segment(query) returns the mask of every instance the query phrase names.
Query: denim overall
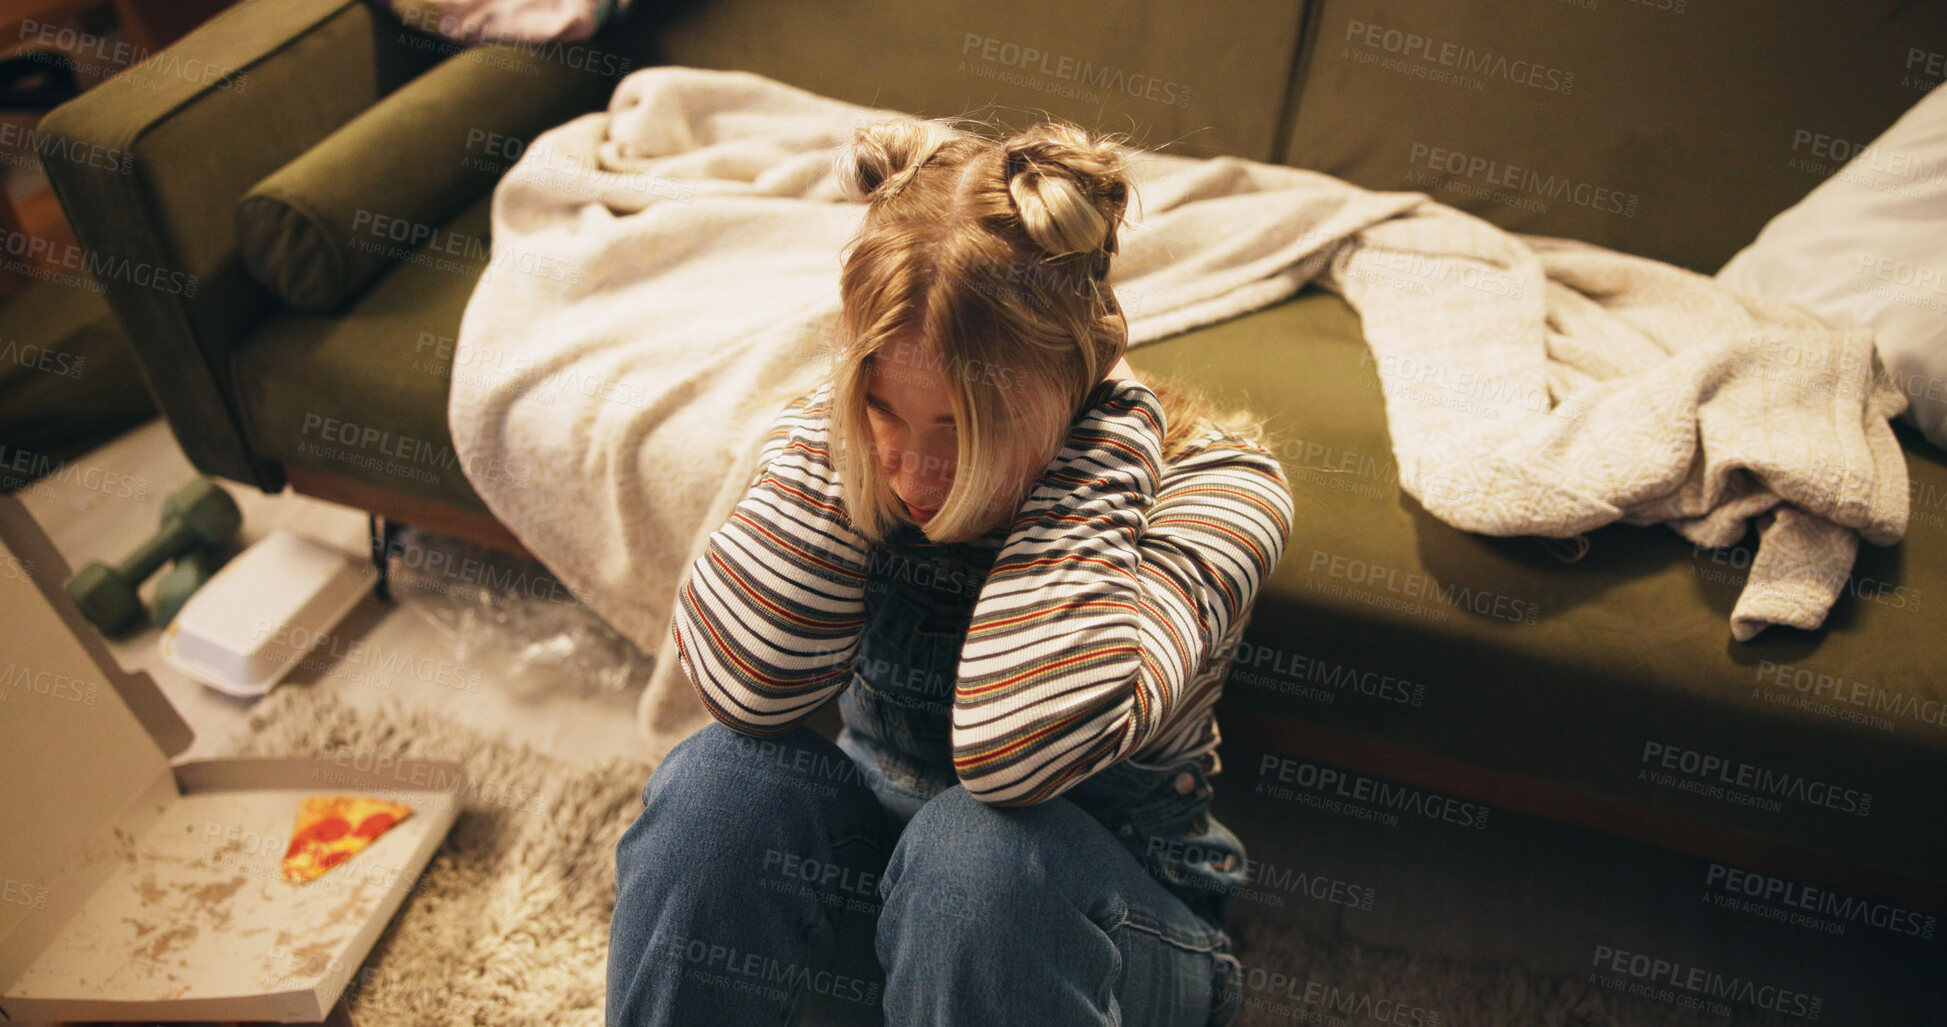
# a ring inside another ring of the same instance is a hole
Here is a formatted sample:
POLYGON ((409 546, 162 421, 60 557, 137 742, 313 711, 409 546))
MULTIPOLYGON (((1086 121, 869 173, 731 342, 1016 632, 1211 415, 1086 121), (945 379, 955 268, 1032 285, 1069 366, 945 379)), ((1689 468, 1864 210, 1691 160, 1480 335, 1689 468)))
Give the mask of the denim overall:
MULTIPOLYGON (((901 829, 927 800, 958 783, 951 761, 950 723, 960 655, 977 596, 999 548, 996 536, 964 545, 931 543, 916 525, 904 525, 887 545, 872 549, 866 589, 866 620, 856 672, 839 698, 844 727, 836 743, 855 760, 895 826, 901 829)), ((1193 758, 1162 766, 1125 759, 1103 769, 1057 796, 1078 805, 1113 834, 1157 882, 1180 899, 1203 923, 1183 929, 1204 936, 1224 932, 1231 899, 1249 884, 1245 849, 1236 835, 1207 812, 1214 792, 1201 759, 1193 758)), ((1226 955, 1214 990, 1222 997, 1210 1023, 1229 1023, 1241 1002, 1238 963, 1226 955)))

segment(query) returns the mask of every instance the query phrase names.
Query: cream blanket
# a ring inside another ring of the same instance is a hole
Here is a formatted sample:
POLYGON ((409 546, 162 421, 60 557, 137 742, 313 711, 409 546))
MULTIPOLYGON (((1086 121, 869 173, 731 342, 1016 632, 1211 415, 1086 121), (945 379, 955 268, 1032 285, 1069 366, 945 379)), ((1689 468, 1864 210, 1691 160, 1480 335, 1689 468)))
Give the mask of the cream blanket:
MULTIPOLYGON (((1228 157, 1204 159, 1135 152, 1136 194, 1112 276, 1135 346, 1281 301, 1309 282, 1340 292, 1359 313, 1378 368, 1402 487, 1437 518, 1471 533, 1572 537, 1611 522, 1664 523, 1699 545, 1732 545, 1755 517, 1761 540, 1730 629, 1742 641, 1772 623, 1817 628, 1849 575, 1860 537, 1881 546, 1901 539, 1909 512, 1905 460, 1887 421, 1907 400, 1881 377, 1869 330, 1832 331, 1800 309, 1728 290, 1703 275, 1573 241, 1514 235, 1416 193, 1371 192, 1319 173, 1228 157)), ((460 327, 448 416, 457 452, 486 505, 589 606, 658 660, 638 713, 644 732, 662 751, 708 720, 676 662, 667 626, 680 577, 750 484, 759 437, 783 400, 818 378, 838 315, 838 255, 864 210, 843 200, 829 171, 833 150, 861 122, 908 115, 835 101, 751 73, 654 66, 623 78, 608 106, 543 133, 495 188, 491 265, 473 294, 460 327)))

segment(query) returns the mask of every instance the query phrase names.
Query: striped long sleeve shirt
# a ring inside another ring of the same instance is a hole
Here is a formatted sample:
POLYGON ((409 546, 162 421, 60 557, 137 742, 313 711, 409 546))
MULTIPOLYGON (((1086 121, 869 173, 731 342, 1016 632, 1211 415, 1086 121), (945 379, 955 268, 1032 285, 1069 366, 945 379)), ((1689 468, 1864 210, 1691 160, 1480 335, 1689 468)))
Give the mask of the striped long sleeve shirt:
MULTIPOLYGON (((1273 454, 1215 426, 1165 467, 1161 456, 1164 421, 1155 393, 1135 379, 1112 379, 1095 387, 1057 456, 1038 479, 1008 527, 973 609, 955 685, 951 730, 955 773, 973 796, 997 806, 1044 802, 1122 758, 1163 765, 1195 756, 1214 774, 1219 736, 1213 709, 1259 588, 1282 557, 1295 513, 1289 483, 1273 454)), ((789 403, 765 437, 753 486, 695 562, 680 589, 672 629, 682 665, 712 716, 740 732, 781 734, 838 693, 852 679, 865 619, 868 546, 845 514, 828 448, 830 381, 789 403)))

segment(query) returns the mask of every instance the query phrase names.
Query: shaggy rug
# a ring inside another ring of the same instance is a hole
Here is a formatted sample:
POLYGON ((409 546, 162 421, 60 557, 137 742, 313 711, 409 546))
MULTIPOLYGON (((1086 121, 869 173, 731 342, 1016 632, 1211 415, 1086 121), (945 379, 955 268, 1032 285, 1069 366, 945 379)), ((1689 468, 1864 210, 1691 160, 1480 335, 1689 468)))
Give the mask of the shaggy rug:
POLYGON ((346 990, 350 1013, 359 1027, 439 1024, 602 1025, 609 920, 615 903, 613 856, 617 841, 640 810, 640 792, 652 766, 617 760, 583 769, 522 746, 482 735, 391 696, 383 714, 368 712, 311 687, 278 688, 253 709, 244 756, 321 756, 346 751, 384 757, 459 761, 468 773, 462 809, 443 844, 346 990))
MULTIPOLYGON (((449 835, 344 993, 358 1026, 475 1024, 512 1027, 602 1024, 609 920, 614 906, 613 848, 637 813, 651 764, 614 759, 586 769, 478 732, 389 696, 378 712, 356 707, 314 687, 281 687, 255 706, 242 756, 327 756, 336 753, 459 761, 469 773, 462 810, 449 835)), ((1541 1027, 1630 1027, 1725 1022, 1605 991, 1593 983, 1528 974, 1508 965, 1476 964, 1345 943, 1308 941, 1272 922, 1246 915, 1232 922, 1237 954, 1248 972, 1239 1027, 1276 1024, 1398 1022, 1434 1027, 1517 1024, 1541 1027), (1334 992, 1305 991, 1306 981, 1333 981, 1334 992)))

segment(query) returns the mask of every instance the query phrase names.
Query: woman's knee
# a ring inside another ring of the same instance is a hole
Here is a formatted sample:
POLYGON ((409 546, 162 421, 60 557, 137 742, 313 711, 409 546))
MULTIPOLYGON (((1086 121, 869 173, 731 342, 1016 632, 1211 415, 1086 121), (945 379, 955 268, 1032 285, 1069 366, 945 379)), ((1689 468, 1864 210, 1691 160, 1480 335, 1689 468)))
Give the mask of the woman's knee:
POLYGON ((895 845, 879 887, 882 900, 890 902, 903 891, 902 911, 939 921, 942 925, 1028 913, 1050 901, 1070 902, 1093 919, 1112 917, 1113 896, 1099 872, 1105 860, 1128 855, 1096 820, 1074 803, 1058 798, 1028 806, 998 807, 981 802, 959 784, 934 796, 914 816, 895 845))
POLYGON ((618 862, 650 853, 681 853, 688 864, 733 850, 784 844, 817 849, 821 842, 880 829, 882 813, 854 762, 836 745, 804 724, 775 737, 749 736, 714 721, 676 744, 656 767, 643 788, 643 810, 618 847, 618 862))

